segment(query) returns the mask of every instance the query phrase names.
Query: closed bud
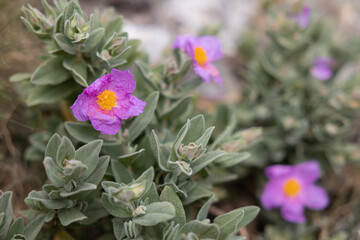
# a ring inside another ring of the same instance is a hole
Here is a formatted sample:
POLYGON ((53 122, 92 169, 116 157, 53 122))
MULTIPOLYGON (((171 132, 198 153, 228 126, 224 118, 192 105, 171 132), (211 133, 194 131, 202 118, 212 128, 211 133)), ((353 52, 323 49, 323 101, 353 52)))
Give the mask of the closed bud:
POLYGON ((63 174, 67 177, 69 177, 75 179, 79 178, 88 168, 87 166, 80 161, 78 160, 65 160, 64 163, 63 174))
POLYGON ((143 206, 142 205, 138 206, 132 213, 133 218, 134 217, 146 214, 146 210, 147 210, 146 206, 143 206))
POLYGON ((178 151, 181 156, 185 159, 191 161, 195 159, 201 155, 205 150, 202 146, 200 143, 200 145, 196 145, 196 144, 192 142, 185 146, 182 143, 178 151))
POLYGON ((168 61, 166 67, 166 76, 171 76, 177 73, 178 73, 178 67, 176 61, 173 59, 172 59, 168 61))
POLYGON ((65 22, 65 29, 64 31, 67 36, 68 37, 75 42, 81 42, 87 39, 89 35, 90 25, 90 23, 85 21, 84 17, 80 15, 77 11, 74 11, 74 12, 71 18, 65 22))

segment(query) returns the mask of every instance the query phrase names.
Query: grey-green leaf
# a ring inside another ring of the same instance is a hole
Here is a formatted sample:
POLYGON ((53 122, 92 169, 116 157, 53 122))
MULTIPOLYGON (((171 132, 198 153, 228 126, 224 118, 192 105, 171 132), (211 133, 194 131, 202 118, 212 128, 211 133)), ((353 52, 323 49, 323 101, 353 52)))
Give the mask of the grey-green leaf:
POLYGON ((154 226, 162 222, 164 222, 172 219, 176 216, 175 208, 171 203, 167 202, 155 202, 148 205, 146 207, 146 214, 143 215, 138 217, 133 218, 133 222, 140 225, 145 226, 154 226))
POLYGON ((34 73, 31 78, 31 82, 34 84, 39 85, 56 85, 64 82, 65 81, 70 78, 70 74, 67 70, 63 68, 62 63, 63 59, 60 57, 53 57, 48 60, 37 68, 37 69, 34 73))
POLYGON ((58 217, 60 221, 60 222, 63 226, 67 226, 71 224, 72 223, 77 222, 83 220, 87 218, 83 213, 76 209, 72 208, 68 209, 60 209, 58 213, 58 217))

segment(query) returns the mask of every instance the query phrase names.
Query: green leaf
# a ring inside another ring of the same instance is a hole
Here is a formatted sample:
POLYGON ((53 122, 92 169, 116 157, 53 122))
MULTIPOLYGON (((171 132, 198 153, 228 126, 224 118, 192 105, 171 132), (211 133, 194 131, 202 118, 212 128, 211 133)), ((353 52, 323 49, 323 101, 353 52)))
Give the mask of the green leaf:
POLYGON ((201 236, 201 239, 218 239, 218 237, 220 233, 220 231, 217 225, 201 222, 197 220, 194 220, 189 222, 182 227, 179 232, 179 235, 183 233, 183 234, 194 233, 199 236, 201 236))
POLYGON ((34 219, 27 223, 26 228, 25 226, 24 234, 23 234, 26 238, 26 240, 35 240, 38 234, 42 228, 45 222, 46 214, 40 214, 34 219))
POLYGON ((30 81, 34 84, 39 85, 56 85, 62 83, 71 77, 68 71, 62 67, 62 63, 63 59, 59 57, 54 57, 49 59, 46 62, 39 66, 32 76, 30 81))
POLYGON ((41 86, 37 86, 33 88, 28 97, 26 100, 27 105, 30 106, 34 106, 40 104, 49 104, 57 102, 65 98, 73 93, 77 90, 71 81, 67 81, 65 82, 55 86, 47 85, 41 86))
POLYGON ((172 219, 176 216, 175 208, 171 203, 167 202, 155 202, 148 205, 146 207, 146 214, 143 215, 132 219, 134 223, 144 226, 154 226, 162 222, 164 222, 172 219))
POLYGON ((99 159, 99 156, 103 142, 103 140, 95 140, 83 146, 76 150, 75 155, 75 159, 80 161, 86 165, 87 166, 87 170, 82 174, 81 179, 82 180, 90 175, 94 170, 97 167, 99 159))
POLYGON ((44 191, 31 191, 28 196, 29 197, 25 198, 25 203, 31 208, 38 211, 44 211, 50 209, 61 209, 65 207, 71 203, 71 200, 62 199, 60 200, 53 200, 49 199, 48 194, 44 191))
POLYGON ((213 196, 213 192, 207 189, 206 188, 199 185, 197 185, 197 186, 189 191, 188 190, 187 196, 186 198, 182 200, 184 206, 185 206, 194 202, 200 199, 204 198, 208 198, 212 196, 213 196))
POLYGON ((64 12, 64 21, 65 21, 71 18, 74 12, 75 11, 81 15, 85 20, 85 16, 83 12, 77 2, 77 1, 72 0, 74 1, 69 2, 69 3, 66 8, 64 12))
POLYGON ((54 39, 57 44, 62 50, 71 55, 75 55, 77 52, 75 48, 75 46, 71 41, 65 34, 61 33, 57 33, 54 35, 54 39))
POLYGON ((43 163, 46 173, 47 176, 49 180, 53 185, 57 187, 61 187, 65 185, 67 181, 67 180, 62 177, 61 178, 62 173, 62 169, 57 165, 53 159, 49 157, 45 157, 43 163))
POLYGON ((240 210, 244 210, 245 214, 239 226, 238 226, 239 228, 243 227, 247 225, 251 222, 253 221, 260 211, 260 208, 256 206, 247 206, 245 207, 239 208, 240 210))
POLYGON ((10 225, 12 221, 13 214, 12 201, 12 192, 5 192, 0 195, 0 212, 2 215, 1 219, 2 217, 0 228, 0 239, 5 239, 6 236, 10 227, 10 225))
POLYGON ((205 167, 209 164, 217 160, 218 158, 227 154, 226 152, 219 150, 217 151, 209 152, 205 154, 200 156, 194 160, 191 164, 191 166, 193 170, 193 175, 195 174, 205 167))
POLYGON ((87 218, 83 213, 76 209, 72 208, 68 209, 60 209, 58 212, 58 217, 60 221, 60 222, 63 226, 67 226, 71 224, 72 223, 87 219, 87 218))
POLYGON ((211 205, 213 203, 215 199, 215 194, 214 194, 205 202, 207 203, 203 204, 198 213, 196 220, 202 221, 206 219, 207 219, 208 212, 211 205))
POLYGON ((128 169, 120 162, 118 160, 112 159, 111 162, 111 168, 114 175, 114 177, 117 183, 123 183, 127 184, 131 182, 133 179, 130 175, 128 169))
POLYGON ((126 165, 130 165, 139 157, 145 152, 145 149, 140 149, 140 150, 135 152, 124 155, 119 156, 118 159, 121 162, 126 165))
POLYGON ((159 96, 159 92, 154 92, 151 94, 145 99, 146 105, 144 109, 143 113, 136 117, 129 128, 129 136, 127 140, 129 142, 131 142, 135 140, 141 133, 146 128, 153 118, 157 105, 159 96))
POLYGON ((76 188, 71 191, 71 192, 66 191, 64 188, 60 189, 60 196, 64 198, 73 197, 78 194, 81 193, 88 192, 96 190, 97 186, 95 184, 84 182, 78 182, 76 188))
POLYGON ((99 133, 99 132, 94 129, 91 124, 87 123, 71 122, 65 122, 64 126, 69 135, 79 141, 84 143, 88 143, 97 139, 98 139, 99 133))
POLYGON ((182 142, 184 145, 188 145, 189 143, 194 142, 202 136, 204 132, 205 128, 205 123, 204 116, 202 115, 198 115, 190 120, 190 126, 187 132, 182 141, 182 142))
POLYGON ((103 28, 99 28, 94 30, 89 34, 89 35, 88 39, 86 39, 82 47, 82 52, 89 52, 99 44, 103 37, 105 33, 105 29, 103 28))
POLYGON ((102 198, 101 198, 104 208, 113 216, 121 218, 127 218, 131 217, 131 214, 124 205, 116 204, 118 205, 113 204, 109 199, 109 195, 107 193, 103 193, 102 198))
POLYGON ((172 220, 176 223, 179 223, 181 227, 182 226, 186 223, 186 219, 185 212, 183 205, 180 199, 172 188, 168 186, 165 186, 165 187, 161 193, 160 198, 161 201, 167 201, 171 203, 175 208, 176 212, 176 217, 172 220))
POLYGON ((214 219, 214 223, 218 225, 221 233, 219 239, 220 240, 226 239, 228 235, 232 234, 240 228, 239 226, 244 216, 244 210, 241 210, 237 209, 227 213, 219 216, 214 219))
POLYGON ((23 81, 28 80, 31 78, 31 74, 29 73, 15 73, 17 74, 13 74, 10 78, 9 81, 12 82, 19 82, 23 81))
POLYGON ((216 160, 216 164, 219 164, 222 168, 226 168, 234 166, 247 159, 251 156, 251 154, 247 152, 242 152, 244 153, 228 153, 220 157, 216 160))
POLYGON ((65 58, 65 60, 63 62, 63 67, 71 72, 75 81, 79 84, 84 87, 86 87, 88 86, 87 79, 87 65, 85 61, 81 59, 73 57, 68 57, 70 58, 65 58))
POLYGON ((110 158, 109 156, 104 156, 100 157, 97 165, 95 169, 90 175, 87 179, 84 180, 84 182, 91 183, 98 185, 102 180, 104 176, 106 171, 109 164, 110 158))
POLYGON ((118 16, 110 21, 105 25, 105 32, 104 39, 109 39, 115 33, 120 33, 122 28, 123 21, 123 17, 122 16, 118 16))
POLYGON ((75 154, 76 152, 74 147, 70 139, 65 136, 64 136, 61 141, 61 143, 59 147, 57 152, 56 159, 54 159, 56 162, 58 166, 63 166, 63 163, 65 159, 68 160, 74 160, 75 158, 75 154))
POLYGON ((18 217, 13 223, 11 226, 11 227, 8 234, 7 239, 8 240, 16 234, 23 234, 25 229, 24 222, 22 218, 20 217, 18 217))
POLYGON ((167 158, 164 153, 163 150, 160 145, 159 140, 154 130, 152 130, 150 139, 151 147, 152 151, 159 166, 163 171, 169 171, 168 167, 167 166, 167 158))
POLYGON ((46 147, 45 154, 45 156, 49 157, 53 159, 56 159, 57 152, 59 147, 61 143, 61 139, 59 135, 56 132, 50 139, 46 147))
POLYGON ((160 116, 161 119, 175 119, 186 113, 187 110, 190 104, 189 104, 192 98, 192 97, 189 96, 181 99, 171 105, 170 108, 163 112, 160 116))

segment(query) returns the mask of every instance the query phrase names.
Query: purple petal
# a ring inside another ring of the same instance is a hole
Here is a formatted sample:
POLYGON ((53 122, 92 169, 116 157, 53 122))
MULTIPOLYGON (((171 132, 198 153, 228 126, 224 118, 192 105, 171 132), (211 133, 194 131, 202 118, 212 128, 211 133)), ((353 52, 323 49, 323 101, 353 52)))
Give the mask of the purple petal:
POLYGON ((177 36, 174 41, 172 47, 175 49, 179 48, 187 52, 187 54, 190 54, 186 50, 188 44, 193 42, 194 41, 196 37, 192 35, 188 34, 185 35, 177 36))
POLYGON ((223 53, 221 47, 221 45, 217 37, 211 36, 204 36, 196 39, 195 40, 193 43, 193 49, 196 47, 200 47, 205 50, 209 63, 220 59, 223 57, 223 53))
POLYGON ((132 117, 132 116, 136 116, 142 113, 146 104, 146 102, 144 102, 136 97, 132 95, 128 95, 116 103, 119 105, 114 110, 116 116, 122 119, 126 119, 132 117))
POLYGON ((314 160, 310 161, 309 161, 301 163, 298 164, 293 167, 296 175, 297 176, 303 181, 301 182, 312 183, 316 181, 320 178, 321 172, 320 167, 318 162, 314 160))
POLYGON ((295 223, 305 223, 306 219, 304 213, 304 208, 302 204, 298 202, 294 201, 290 201, 282 206, 281 210, 281 214, 284 219, 290 222, 295 223))
POLYGON ((121 126, 122 120, 116 117, 113 117, 113 119, 106 119, 102 118, 90 117, 91 124, 92 124, 95 129, 101 132, 101 134, 109 134, 113 135, 117 133, 121 128, 121 126))
POLYGON ((293 167, 291 166, 277 164, 266 168, 265 170, 265 174, 268 178, 269 179, 281 179, 286 178, 292 175, 293 173, 293 167))
POLYGON ((82 94, 80 94, 75 102, 71 107, 74 117, 79 121, 85 121, 89 120, 89 113, 93 112, 97 108, 94 104, 96 101, 96 97, 91 96, 87 96, 88 95, 83 92, 82 94))
POLYGON ((326 66, 314 66, 311 71, 312 75, 316 78, 322 81, 324 81, 330 79, 332 76, 332 69, 326 66))
POLYGON ((305 190, 304 188, 305 200, 305 206, 313 210, 321 210, 325 208, 326 208, 329 203, 329 199, 327 194, 325 190, 322 188, 318 186, 314 185, 308 185, 305 190))
POLYGON ((283 182, 279 181, 269 181, 265 186, 264 192, 263 193, 261 197, 261 202, 263 206, 267 209, 276 208, 274 207, 279 207, 283 204, 286 199, 286 196, 284 195, 283 188, 283 182))
POLYGON ((129 70, 122 71, 116 69, 112 69, 111 74, 111 80, 108 85, 107 88, 114 91, 124 93, 131 93, 135 90, 136 86, 136 83, 133 78, 129 70))
POLYGON ((194 71, 207 83, 209 83, 211 79, 215 79, 214 80, 218 85, 222 85, 223 83, 222 77, 221 79, 218 69, 215 66, 211 64, 199 65, 195 62, 194 63, 194 71))
POLYGON ((307 27, 310 21, 310 17, 311 11, 310 7, 306 6, 304 6, 303 10, 298 14, 297 15, 293 15, 293 20, 303 29, 307 27))
POLYGON ((97 96, 99 92, 100 92, 107 89, 104 87, 108 85, 111 80, 111 75, 109 74, 107 74, 102 76, 93 82, 89 87, 85 88, 86 89, 82 92, 84 93, 88 96, 93 96, 91 95, 97 96))

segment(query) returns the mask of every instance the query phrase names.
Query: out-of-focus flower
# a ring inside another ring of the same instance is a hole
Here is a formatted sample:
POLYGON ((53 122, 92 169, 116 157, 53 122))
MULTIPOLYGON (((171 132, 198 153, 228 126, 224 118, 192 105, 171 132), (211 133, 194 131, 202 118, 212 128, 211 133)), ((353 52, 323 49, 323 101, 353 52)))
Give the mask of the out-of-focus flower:
POLYGON ((316 78, 322 81, 325 81, 331 78, 333 74, 332 67, 332 66, 334 63, 333 59, 324 57, 318 57, 314 59, 313 66, 311 70, 311 74, 316 78))
POLYGON ((306 207, 313 210, 323 210, 328 204, 329 200, 326 191, 322 188, 314 184, 319 178, 321 173, 319 165, 317 161, 312 160, 292 166, 286 165, 277 165, 271 166, 265 169, 265 173, 269 180, 261 197, 261 202, 266 209, 270 209, 280 207, 281 209, 281 214, 284 219, 290 222, 297 223, 304 223, 306 220, 304 214, 304 208, 306 207))
POLYGON ((209 83, 212 78, 218 85, 222 85, 223 82, 218 69, 211 63, 222 58, 223 56, 220 43, 216 37, 212 36, 207 36, 197 37, 190 35, 177 36, 173 44, 173 49, 179 48, 185 51, 188 56, 193 60, 194 70, 205 82, 209 83))
POLYGON ((85 121, 90 120, 94 128, 104 134, 116 134, 121 128, 122 119, 126 119, 138 115, 143 112, 146 103, 140 100, 131 94, 137 86, 129 70, 123 71, 113 69, 110 74, 106 74, 95 81, 80 94, 71 108, 76 119, 80 121, 85 121))
POLYGON ((292 19, 303 29, 307 27, 310 21, 311 10, 309 6, 304 6, 301 11, 297 14, 292 15, 292 19))

